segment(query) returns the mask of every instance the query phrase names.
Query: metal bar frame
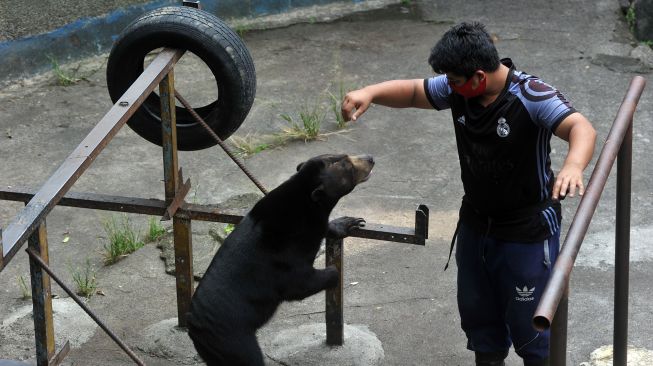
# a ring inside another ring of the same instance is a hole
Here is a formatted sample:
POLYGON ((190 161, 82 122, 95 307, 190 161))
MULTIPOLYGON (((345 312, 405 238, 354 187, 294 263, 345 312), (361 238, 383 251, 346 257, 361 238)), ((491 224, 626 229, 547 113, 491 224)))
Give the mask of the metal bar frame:
MULTIPOLYGON (((174 65, 184 54, 182 50, 164 49, 62 164, 59 168, 36 193, 29 189, 8 189, 0 191, 0 200, 21 201, 27 205, 0 235, 0 273, 28 238, 30 244, 27 250, 30 260, 33 297, 37 366, 55 366, 62 362, 69 350, 68 341, 58 354, 54 355, 54 336, 50 282, 50 278, 54 279, 103 330, 139 365, 144 364, 48 267, 47 233, 45 227, 45 218, 56 205, 163 216, 164 220, 173 217, 178 317, 179 326, 186 327, 185 315, 188 311, 194 288, 192 261, 192 238, 191 223, 193 219, 237 224, 244 216, 244 212, 226 212, 214 205, 197 205, 184 202, 184 198, 190 187, 189 180, 184 184, 178 164, 176 136, 174 65), (161 108, 165 200, 147 199, 97 194, 68 192, 71 187, 154 89, 158 83, 161 108)), ((341 280, 337 288, 327 292, 329 298, 326 303, 327 324, 327 343, 334 345, 342 345, 344 340, 342 271, 343 267, 343 239, 334 241, 329 240, 327 246, 327 263, 336 265, 340 272, 341 280)), ((367 223, 365 227, 355 230, 351 236, 356 237, 419 245, 424 245, 428 234, 428 208, 421 204, 416 211, 415 229, 367 223)), ((266 191, 251 174, 247 174, 265 194, 266 191)))
POLYGON ((557 366, 565 366, 567 337, 567 309, 569 278, 581 245, 602 193, 615 160, 618 154, 616 230, 615 263, 614 350, 614 365, 626 366, 627 352, 628 265, 630 221, 630 191, 632 159, 632 126, 634 113, 646 83, 643 77, 635 75, 621 104, 580 203, 569 229, 560 253, 552 271, 551 276, 533 317, 533 326, 540 331, 550 328, 557 311, 561 311, 559 322, 553 330, 555 336, 563 339, 551 339, 551 363, 557 366))
POLYGON ((49 259, 45 218, 107 145, 153 90, 169 73, 184 52, 165 48, 151 63, 91 131, 64 161, 57 170, 36 193, 32 195, 26 205, 0 235, 0 270, 1 272, 27 240, 29 244, 30 273, 31 277, 37 366, 52 366, 60 364, 69 351, 68 341, 57 355, 54 351, 54 331, 51 296, 50 278, 55 279, 62 287, 93 319, 139 365, 144 364, 77 298, 75 294, 56 278, 47 265, 49 259))
MULTIPOLYGON (((167 210, 166 201, 158 199, 108 195, 104 194, 70 191, 63 196, 59 202, 58 206, 81 208, 158 216, 163 216, 167 210)), ((366 222, 365 227, 352 230, 350 237, 424 246, 428 235, 425 229, 428 225, 428 208, 421 204, 416 211, 416 221, 423 222, 415 228, 400 227, 366 222)), ((244 218, 245 211, 224 209, 218 205, 208 204, 195 204, 183 202, 177 212, 178 215, 182 214, 187 216, 192 220, 237 224, 244 218)), ((34 195, 34 189, 27 187, 14 187, 10 188, 0 189, 0 200, 20 202, 28 202, 34 195)))
MULTIPOLYGON (((176 211, 178 206, 190 188, 190 184, 184 184, 178 164, 175 104, 174 70, 170 70, 169 74, 160 82, 159 93, 161 104, 162 142, 165 190, 165 200, 167 205, 176 211)), ((194 289, 191 221, 189 217, 181 214, 177 215, 167 209, 165 218, 172 214, 174 242, 178 325, 186 328, 186 314, 190 309, 190 304, 194 289)))
POLYGON ((116 103, 60 166, 28 203, 25 207, 6 228, 0 241, 1 252, 0 259, 0 270, 2 270, 20 248, 35 229, 39 222, 51 211, 61 198, 73 185, 125 123, 136 111, 146 98, 173 67, 184 52, 165 48, 151 63, 116 103))

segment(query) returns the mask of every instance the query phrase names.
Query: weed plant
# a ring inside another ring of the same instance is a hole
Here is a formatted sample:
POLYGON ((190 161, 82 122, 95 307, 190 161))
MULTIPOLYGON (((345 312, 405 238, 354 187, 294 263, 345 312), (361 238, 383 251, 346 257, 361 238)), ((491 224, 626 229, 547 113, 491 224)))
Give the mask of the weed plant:
POLYGON ((299 112, 299 117, 300 123, 296 122, 289 114, 281 114, 281 117, 289 124, 282 129, 285 137, 292 140, 303 140, 305 141, 316 140, 320 138, 320 128, 325 116, 325 112, 317 105, 310 109, 305 108, 299 112))
POLYGON ((66 71, 61 68, 57 60, 51 55, 47 55, 48 60, 50 60, 52 67, 53 72, 57 78, 57 84, 63 86, 67 86, 75 84, 82 80, 86 80, 86 77, 78 75, 78 70, 81 64, 75 70, 71 71, 66 71))
POLYGON ((224 228, 223 230, 226 236, 227 234, 227 236, 235 229, 235 225, 233 224, 227 224, 224 228))
POLYGON ((158 240, 165 235, 166 229, 160 222, 156 217, 150 217, 148 224, 148 229, 146 235, 146 242, 154 242, 158 240))
POLYGON ((24 300, 31 299, 32 296, 30 287, 26 284, 25 276, 19 275, 17 278, 18 283, 22 293, 22 299, 24 300))
POLYGON ((234 149, 236 154, 245 158, 249 157, 268 149, 272 148, 274 145, 274 143, 264 141, 264 137, 253 135, 249 133, 242 137, 233 135, 229 140, 234 149))
POLYGON ((140 240, 136 231, 133 227, 127 215, 122 215, 119 220, 113 216, 103 222, 104 229, 106 233, 109 242, 104 246, 105 252, 105 264, 109 265, 115 263, 129 254, 144 246, 144 243, 140 240))
POLYGON ((329 91, 328 92, 329 99, 332 112, 333 112, 336 123, 338 129, 344 129, 346 126, 346 122, 341 114, 341 110, 340 105, 346 93, 345 89, 342 83, 339 86, 339 96, 335 95, 329 91))
POLYGON ((75 283, 76 287, 76 294, 89 298, 94 294, 97 288, 96 272, 91 264, 90 259, 87 258, 83 268, 76 267, 78 268, 71 269, 71 274, 75 283))

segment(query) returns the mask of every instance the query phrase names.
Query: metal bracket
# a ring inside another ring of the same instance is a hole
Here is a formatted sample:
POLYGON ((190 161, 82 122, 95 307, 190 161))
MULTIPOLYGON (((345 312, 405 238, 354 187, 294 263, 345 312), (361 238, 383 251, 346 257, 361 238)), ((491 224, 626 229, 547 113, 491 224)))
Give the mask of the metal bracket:
POLYGON ((183 0, 182 3, 183 6, 186 6, 196 8, 201 10, 202 8, 202 7, 199 0, 183 0))
POLYGON ((425 245, 425 240, 428 239, 429 208, 424 204, 420 204, 416 210, 415 221, 415 234, 416 240, 418 245, 425 245))
POLYGON ((48 366, 58 366, 64 359, 68 354, 70 350, 70 346, 69 341, 66 341, 66 342, 60 351, 48 362, 48 366))
MULTIPOLYGON (((177 211, 184 203, 185 198, 191 188, 191 184, 189 178, 182 184, 178 184, 175 193, 175 197, 167 208, 165 213, 161 220, 161 221, 165 221, 169 220, 174 216, 177 211)), ((182 170, 183 169, 179 168, 178 178, 179 176, 178 182, 183 182, 183 177, 182 170)))

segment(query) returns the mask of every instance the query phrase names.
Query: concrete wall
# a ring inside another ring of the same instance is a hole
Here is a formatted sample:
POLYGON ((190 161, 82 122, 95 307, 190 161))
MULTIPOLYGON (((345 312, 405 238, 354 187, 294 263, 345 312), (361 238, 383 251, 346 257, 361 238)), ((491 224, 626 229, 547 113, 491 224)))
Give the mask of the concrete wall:
MULTIPOLYGON (((113 41, 123 28, 142 13, 164 6, 181 5, 181 0, 98 0, 90 1, 62 0, 22 0, 18 1, 0 0, 0 82, 22 77, 51 68, 51 63, 48 57, 64 62, 108 51, 113 41)), ((349 3, 353 5, 368 2, 364 0, 201 0, 202 8, 226 20, 236 18, 251 18, 286 12, 304 7, 334 3, 349 3)))

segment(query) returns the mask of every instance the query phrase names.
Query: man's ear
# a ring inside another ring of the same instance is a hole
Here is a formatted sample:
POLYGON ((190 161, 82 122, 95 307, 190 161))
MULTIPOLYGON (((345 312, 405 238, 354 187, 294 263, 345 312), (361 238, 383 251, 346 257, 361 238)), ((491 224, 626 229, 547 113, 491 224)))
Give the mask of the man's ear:
POLYGON ((478 77, 479 82, 487 78, 487 73, 485 71, 481 70, 478 70, 474 73, 479 76, 478 77))
POLYGON ((311 199, 315 202, 317 202, 321 200, 325 195, 325 193, 323 185, 321 185, 311 192, 311 199))

